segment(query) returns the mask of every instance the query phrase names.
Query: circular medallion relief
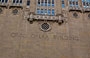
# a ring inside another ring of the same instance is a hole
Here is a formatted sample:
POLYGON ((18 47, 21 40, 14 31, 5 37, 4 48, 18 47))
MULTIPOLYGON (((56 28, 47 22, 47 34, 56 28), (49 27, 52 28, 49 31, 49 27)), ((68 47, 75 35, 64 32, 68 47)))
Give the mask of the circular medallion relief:
POLYGON ((88 18, 90 18, 90 14, 88 14, 88 18))
POLYGON ((0 12, 1 14, 3 10, 1 9, 3 8, 0 8, 0 12))
POLYGON ((74 18, 75 17, 78 17, 78 14, 77 13, 73 13, 74 18))
POLYGON ((15 15, 19 12, 17 11, 19 10, 15 9, 11 12, 15 15))
POLYGON ((42 23, 40 27, 41 29, 41 30, 45 31, 49 31, 51 29, 49 24, 47 23, 43 23, 43 25, 42 23))

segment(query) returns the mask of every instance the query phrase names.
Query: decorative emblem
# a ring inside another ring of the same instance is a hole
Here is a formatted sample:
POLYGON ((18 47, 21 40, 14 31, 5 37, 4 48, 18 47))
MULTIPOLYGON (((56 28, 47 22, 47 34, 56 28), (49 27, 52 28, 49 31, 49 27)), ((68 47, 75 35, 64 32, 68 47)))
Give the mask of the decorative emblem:
POLYGON ((78 17, 78 14, 77 13, 73 13, 74 18, 75 17, 78 17))
POLYGON ((19 12, 17 11, 19 10, 15 9, 11 12, 15 15, 19 12))
POLYGON ((50 23, 43 23, 43 25, 42 23, 40 27, 41 29, 41 30, 45 31, 49 31, 51 28, 49 24, 50 23))

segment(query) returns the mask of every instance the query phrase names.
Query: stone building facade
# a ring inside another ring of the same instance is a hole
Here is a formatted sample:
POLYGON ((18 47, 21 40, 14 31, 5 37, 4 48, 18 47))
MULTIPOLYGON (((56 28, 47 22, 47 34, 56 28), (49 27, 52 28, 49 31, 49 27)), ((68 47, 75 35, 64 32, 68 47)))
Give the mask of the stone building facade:
POLYGON ((90 58, 90 1, 88 0, 0 0, 0 58, 90 58))

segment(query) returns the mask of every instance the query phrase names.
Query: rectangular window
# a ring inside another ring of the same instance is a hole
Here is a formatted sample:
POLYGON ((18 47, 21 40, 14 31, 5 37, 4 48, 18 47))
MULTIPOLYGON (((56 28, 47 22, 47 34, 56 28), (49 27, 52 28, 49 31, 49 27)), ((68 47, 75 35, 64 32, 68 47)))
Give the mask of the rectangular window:
POLYGON ((51 2, 52 1, 48 0, 48 6, 50 6, 51 2))
POLYGON ((64 0, 62 0, 62 8, 65 8, 64 0))
POLYGON ((46 14, 51 15, 51 11, 52 10, 48 9, 48 13, 46 14))
POLYGON ((11 2, 16 3, 22 3, 22 0, 14 0, 11 2))
POLYGON ((85 8, 90 7, 90 0, 82 0, 83 6, 85 8))
POLYGON ((17 2, 15 1, 17 0, 13 0, 13 3, 17 2))
POLYGON ((41 6, 45 5, 44 4, 44 0, 41 0, 41 6))
POLYGON ((22 3, 22 0, 20 0, 20 3, 22 3))
POLYGON ((2 0, 2 3, 4 3, 4 0, 2 0))
POLYGON ((47 9, 45 9, 45 14, 47 14, 47 9))
POLYGON ((46 15, 55 15, 54 6, 55 6, 54 3, 55 3, 54 0, 37 0, 37 6, 38 10, 37 8, 36 11, 37 12, 35 13, 40 14, 43 15, 41 14, 46 15), (38 6, 42 6, 40 7, 38 7, 38 6), (53 7, 52 8, 52 6, 53 6, 53 7), (49 9, 48 10, 48 8, 49 8, 49 9))
POLYGON ((47 0, 45 0, 45 6, 47 6, 47 0))
POLYGON ((19 0, 17 0, 16 3, 19 3, 19 0))
POLYGON ((40 0, 38 0, 38 6, 40 6, 40 0))
POLYGON ((39 9, 37 9, 37 14, 40 14, 41 12, 41 10, 39 9))
POLYGON ((5 3, 9 2, 7 1, 9 0, 5 0, 5 3))
POLYGON ((27 0, 27 6, 30 6, 30 0, 27 0))
POLYGON ((52 15, 55 15, 55 12, 53 8, 52 11, 52 15))
POLYGON ((52 6, 54 6, 54 0, 52 0, 52 6))
POLYGON ((42 8, 41 10, 41 14, 44 14, 44 10, 42 8))
POLYGON ((77 7, 78 7, 78 0, 70 0, 69 3, 70 7, 74 7, 72 6, 77 7))

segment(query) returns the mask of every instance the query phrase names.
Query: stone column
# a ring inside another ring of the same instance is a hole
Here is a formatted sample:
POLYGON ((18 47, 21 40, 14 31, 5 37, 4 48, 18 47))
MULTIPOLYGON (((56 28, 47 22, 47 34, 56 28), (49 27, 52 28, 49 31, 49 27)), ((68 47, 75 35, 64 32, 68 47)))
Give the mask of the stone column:
POLYGON ((35 0, 30 0, 31 4, 30 2, 30 12, 31 12, 35 13, 36 11, 36 7, 37 5, 35 4, 39 3, 35 0))
POLYGON ((61 7, 62 9, 61 4, 61 0, 55 0, 55 9, 56 15, 61 14, 61 7))

